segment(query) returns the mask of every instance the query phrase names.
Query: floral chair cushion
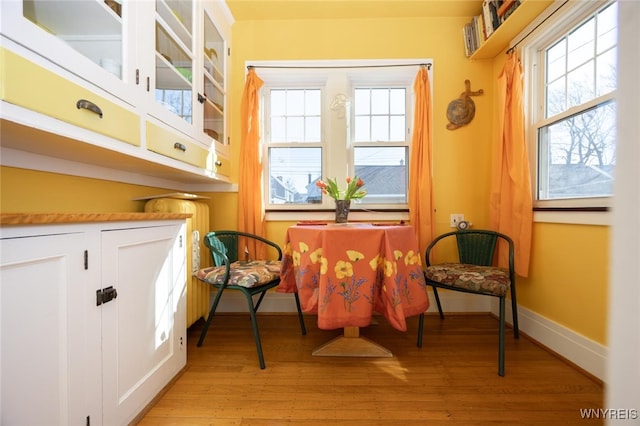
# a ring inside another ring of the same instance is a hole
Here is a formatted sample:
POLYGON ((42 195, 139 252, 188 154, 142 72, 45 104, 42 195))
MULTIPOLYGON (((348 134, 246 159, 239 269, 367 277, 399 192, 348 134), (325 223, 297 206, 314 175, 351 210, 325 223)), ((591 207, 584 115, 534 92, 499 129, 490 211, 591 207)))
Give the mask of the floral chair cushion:
MULTIPOLYGON (((249 288, 255 287, 267 284, 279 278, 280 272, 281 262, 277 260, 253 260, 249 261, 238 261, 230 264, 230 275, 228 284, 249 288)), ((215 266, 201 269, 195 274, 198 279, 213 285, 220 285, 224 284, 225 276, 225 266, 215 266)))
POLYGON ((500 268, 467 264, 451 263, 444 263, 426 267, 425 272, 426 279, 454 287, 466 289, 477 292, 498 296, 504 296, 510 287, 510 280, 508 271, 500 268))

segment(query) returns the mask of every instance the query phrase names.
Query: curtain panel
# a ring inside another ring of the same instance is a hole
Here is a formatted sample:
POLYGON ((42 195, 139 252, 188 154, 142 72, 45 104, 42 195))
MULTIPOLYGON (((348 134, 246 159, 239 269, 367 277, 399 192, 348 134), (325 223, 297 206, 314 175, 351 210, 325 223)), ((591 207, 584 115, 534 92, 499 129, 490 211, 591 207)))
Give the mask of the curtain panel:
MULTIPOLYGON (((498 112, 497 139, 493 149, 493 161, 490 200, 490 215, 492 229, 512 237, 515 247, 515 268, 518 275, 527 277, 529 269, 533 216, 529 158, 525 138, 525 128, 523 94, 523 73, 520 60, 516 52, 511 52, 498 79, 498 112)), ((508 265, 506 247, 499 247, 499 264, 504 267, 508 265)))
MULTIPOLYGON (((265 231, 265 213, 263 201, 263 172, 260 145, 259 98, 259 91, 263 83, 252 67, 247 74, 241 105, 241 152, 239 168, 238 199, 238 227, 240 231, 251 233, 266 238, 265 231)), ((255 259, 263 259, 266 253, 257 251, 258 244, 254 241, 244 241, 239 249, 248 252, 249 257, 255 259)), ((245 259, 244 254, 238 258, 245 259)))
POLYGON ((411 146, 408 201, 411 225, 415 228, 421 253, 425 252, 427 245, 433 240, 434 232, 434 218, 432 180, 432 107, 430 81, 426 66, 421 66, 414 81, 415 106, 413 130, 411 146))

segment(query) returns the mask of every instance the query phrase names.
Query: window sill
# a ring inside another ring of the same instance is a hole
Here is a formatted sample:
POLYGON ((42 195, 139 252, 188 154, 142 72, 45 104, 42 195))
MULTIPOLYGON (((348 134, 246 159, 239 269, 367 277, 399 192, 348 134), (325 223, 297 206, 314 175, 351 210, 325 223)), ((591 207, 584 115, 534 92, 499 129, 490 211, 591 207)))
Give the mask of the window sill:
MULTIPOLYGON (((281 221, 296 222, 302 220, 335 221, 335 212, 331 211, 316 211, 312 212, 298 211, 270 211, 266 213, 266 221, 281 221)), ((400 221, 409 221, 409 211, 357 211, 352 210, 349 215, 349 220, 356 222, 400 221)))
POLYGON ((533 219, 534 223, 551 223, 574 224, 606 226, 610 226, 612 218, 610 211, 584 211, 550 210, 543 211, 533 211, 533 219))

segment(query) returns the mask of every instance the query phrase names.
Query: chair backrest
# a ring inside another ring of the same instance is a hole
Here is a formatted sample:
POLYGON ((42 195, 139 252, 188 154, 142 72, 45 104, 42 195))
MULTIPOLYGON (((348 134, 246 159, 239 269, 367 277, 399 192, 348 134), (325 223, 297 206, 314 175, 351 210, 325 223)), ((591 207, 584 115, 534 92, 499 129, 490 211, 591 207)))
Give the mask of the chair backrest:
POLYGON ((514 244, 510 237, 495 231, 478 229, 469 230, 454 231, 439 235, 430 243, 426 250, 425 257, 428 266, 431 264, 431 252, 436 244, 440 241, 447 238, 455 236, 458 252, 458 261, 461 263, 472 264, 482 266, 493 266, 497 247, 499 239, 506 241, 509 251, 508 256, 509 268, 513 273, 514 251, 514 244))
POLYGON ((456 236, 459 259, 461 263, 478 265, 483 266, 492 266, 494 255, 496 251, 496 246, 498 235, 492 231, 470 230, 456 232, 456 236))
POLYGON ((212 260, 215 266, 220 266, 224 264, 224 255, 228 258, 230 264, 239 260, 248 260, 254 254, 248 252, 247 246, 247 242, 251 240, 259 242, 256 244, 264 244, 266 251, 271 250, 268 254, 275 256, 278 260, 282 260, 282 250, 276 243, 265 238, 252 234, 239 231, 223 230, 213 231, 206 234, 203 240, 206 247, 210 249, 212 260))
POLYGON ((224 258, 218 252, 222 253, 228 257, 230 263, 236 262, 238 259, 238 234, 231 231, 217 231, 213 232, 210 232, 205 235, 204 243, 209 249, 214 266, 220 266, 224 264, 224 258))

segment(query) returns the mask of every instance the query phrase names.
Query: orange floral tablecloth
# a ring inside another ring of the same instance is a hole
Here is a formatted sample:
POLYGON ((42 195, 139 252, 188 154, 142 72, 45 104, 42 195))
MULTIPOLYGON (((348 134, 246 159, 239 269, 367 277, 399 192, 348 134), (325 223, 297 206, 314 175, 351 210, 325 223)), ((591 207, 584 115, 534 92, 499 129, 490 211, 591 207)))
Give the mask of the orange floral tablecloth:
POLYGON ((298 292, 302 307, 305 312, 318 313, 318 328, 327 330, 348 327, 364 327, 370 324, 374 312, 383 314, 393 327, 406 332, 406 317, 417 315, 425 311, 429 304, 418 245, 413 226, 378 226, 367 224, 330 224, 315 226, 296 225, 289 228, 286 235, 279 292, 298 292))

